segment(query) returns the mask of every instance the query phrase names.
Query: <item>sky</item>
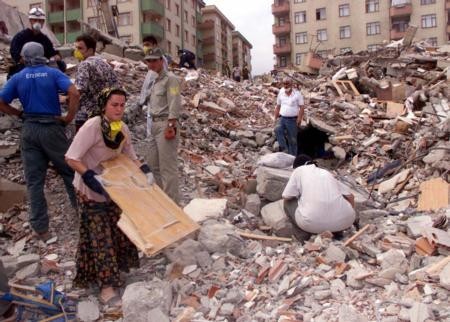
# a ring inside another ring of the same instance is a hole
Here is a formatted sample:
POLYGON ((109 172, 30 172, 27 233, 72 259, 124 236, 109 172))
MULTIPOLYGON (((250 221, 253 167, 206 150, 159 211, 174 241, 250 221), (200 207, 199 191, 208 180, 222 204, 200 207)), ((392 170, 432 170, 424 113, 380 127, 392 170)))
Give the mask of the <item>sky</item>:
POLYGON ((206 5, 216 5, 221 12, 232 22, 236 30, 240 32, 253 46, 251 53, 252 58, 251 61, 253 70, 251 74, 256 75, 268 72, 273 69, 274 64, 273 55, 273 50, 274 38, 272 31, 273 17, 271 13, 271 5, 274 0, 205 0, 206 5))

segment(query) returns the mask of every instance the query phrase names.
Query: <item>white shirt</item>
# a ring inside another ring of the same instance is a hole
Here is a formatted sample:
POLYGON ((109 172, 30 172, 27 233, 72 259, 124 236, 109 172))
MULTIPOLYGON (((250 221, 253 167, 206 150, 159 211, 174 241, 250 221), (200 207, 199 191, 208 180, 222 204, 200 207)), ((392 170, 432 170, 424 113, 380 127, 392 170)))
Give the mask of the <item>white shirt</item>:
POLYGON ((299 110, 300 106, 304 106, 304 100, 302 94, 298 90, 292 89, 291 94, 287 95, 283 87, 279 92, 277 99, 277 103, 280 107, 280 115, 286 117, 294 117, 298 115, 299 110))
POLYGON ((295 197, 299 197, 298 203, 298 207, 295 214, 295 219, 297 224, 301 229, 311 233, 317 234, 326 231, 336 232, 349 228, 353 223, 355 219, 355 212, 351 205, 342 195, 350 195, 349 189, 341 183, 335 179, 331 173, 314 165, 307 165, 296 168, 292 174, 282 194, 283 198, 295 197))

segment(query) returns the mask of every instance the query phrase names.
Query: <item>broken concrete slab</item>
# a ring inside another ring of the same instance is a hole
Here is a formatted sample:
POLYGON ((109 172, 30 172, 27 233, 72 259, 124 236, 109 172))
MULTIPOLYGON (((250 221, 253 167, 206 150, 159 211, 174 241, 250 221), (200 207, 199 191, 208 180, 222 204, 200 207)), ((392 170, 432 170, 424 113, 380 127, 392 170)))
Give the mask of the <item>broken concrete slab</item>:
POLYGON ((439 275, 439 280, 440 286, 450 291, 450 263, 448 263, 444 268, 439 275))
POLYGON ((266 225, 276 230, 282 229, 291 223, 290 222, 286 214, 283 207, 283 200, 278 200, 278 201, 270 203, 263 207, 261 210, 262 219, 266 225))
POLYGON ((186 239, 186 240, 172 250, 173 249, 165 249, 164 253, 170 261, 178 264, 182 266, 192 265, 197 263, 196 255, 204 250, 202 244, 197 241, 190 239, 186 239))
POLYGON ((257 191, 259 195, 270 201, 276 201, 281 199, 283 191, 290 177, 292 170, 284 169, 276 169, 263 166, 256 169, 257 177, 257 191))
POLYGON ((329 264, 330 262, 337 263, 341 263, 345 262, 346 255, 344 251, 343 251, 338 247, 333 244, 330 244, 325 253, 325 258, 329 264))
POLYGON ((397 185, 398 184, 406 180, 407 179, 410 172, 410 169, 406 169, 404 170, 388 180, 381 182, 378 187, 378 192, 382 194, 385 193, 392 191, 397 185))
POLYGON ((226 253, 226 251, 230 249, 232 241, 231 239, 240 240, 240 239, 236 233, 234 226, 228 223, 224 222, 219 222, 212 220, 207 220, 202 226, 198 237, 198 241, 211 253, 226 253))
POLYGON ((222 218, 225 216, 227 207, 227 199, 207 199, 197 198, 190 201, 188 205, 184 207, 183 211, 192 219, 197 222, 202 222, 208 219, 217 218, 222 218))
POLYGON ((261 200, 258 194, 251 194, 247 195, 246 201, 244 209, 255 215, 257 215, 260 213, 261 207, 261 200))
POLYGON ((40 263, 34 263, 24 267, 18 271, 17 271, 15 275, 18 280, 24 280, 35 276, 39 273, 40 269, 40 263))
POLYGON ((407 231, 409 236, 415 238, 421 236, 424 228, 431 227, 433 223, 431 217, 429 216, 423 215, 425 216, 417 216, 409 218, 406 222, 407 231))
POLYGON ((92 322, 98 320, 100 316, 100 311, 97 303, 90 300, 86 300, 88 301, 82 301, 77 304, 77 316, 80 321, 87 322, 92 322))

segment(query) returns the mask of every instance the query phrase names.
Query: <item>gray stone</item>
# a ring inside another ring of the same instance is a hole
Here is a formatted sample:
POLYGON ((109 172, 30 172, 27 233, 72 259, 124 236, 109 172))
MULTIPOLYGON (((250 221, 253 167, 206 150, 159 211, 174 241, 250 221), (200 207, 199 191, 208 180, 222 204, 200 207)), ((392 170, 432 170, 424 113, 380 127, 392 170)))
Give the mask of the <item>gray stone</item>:
POLYGON ((17 261, 17 257, 15 256, 1 256, 0 258, 0 262, 2 262, 5 269, 5 272, 8 277, 11 278, 18 269, 17 261))
POLYGON ((405 273, 408 267, 408 262, 405 255, 403 251, 396 249, 390 249, 390 250, 377 256, 377 262, 381 265, 381 269, 383 270, 388 269, 397 268, 399 273, 405 273))
POLYGON ((37 254, 28 254, 20 256, 17 259, 17 263, 18 269, 22 268, 26 266, 40 261, 40 256, 37 254))
POLYGON ((261 215, 265 224, 276 230, 282 229, 290 224, 290 222, 287 216, 284 211, 283 206, 283 200, 278 200, 280 201, 273 202, 265 206, 261 210, 261 215))
POLYGON ((357 311, 353 306, 344 304, 340 306, 339 311, 338 321, 341 322, 366 322, 369 320, 368 319, 357 311))
POLYGON ((204 250, 202 244, 197 241, 191 239, 187 239, 184 241, 173 250, 168 249, 163 252, 169 260, 178 264, 182 266, 186 266, 190 265, 197 264, 196 255, 204 250))
POLYGON ((220 97, 218 101, 218 105, 220 105, 220 106, 228 111, 231 111, 235 109, 236 107, 235 103, 229 99, 224 97, 220 97))
POLYGON ((234 309, 235 306, 233 304, 229 303, 224 303, 220 308, 219 314, 220 313, 222 315, 229 316, 233 313, 234 309))
POLYGON ((150 310, 147 315, 147 321, 164 322, 170 322, 170 320, 168 316, 163 312, 162 312, 160 308, 155 308, 151 310, 150 310))
POLYGON ((245 205, 244 209, 255 215, 257 215, 260 213, 261 207, 261 200, 258 194, 251 194, 247 196, 245 205))
POLYGON ((330 288, 331 294, 334 299, 341 299, 346 291, 346 286, 344 282, 340 279, 333 279, 330 284, 330 288))
POLYGON ((213 218, 222 218, 225 216, 227 208, 227 199, 206 199, 196 198, 191 200, 189 204, 184 207, 183 211, 192 219, 197 222, 202 222, 208 219, 213 218))
POLYGON ((198 240, 210 253, 226 253, 226 251, 230 249, 231 236, 237 236, 235 232, 234 226, 228 223, 223 223, 211 220, 205 222, 203 226, 201 227, 199 235, 198 240))
POLYGON ((36 276, 39 273, 40 269, 40 263, 34 263, 30 265, 24 267, 18 271, 17 271, 15 275, 18 280, 24 280, 28 278, 36 276))
POLYGON ((266 144, 265 143, 268 138, 269 137, 265 134, 259 132, 255 134, 255 140, 258 146, 262 146, 266 144))
POLYGON ((431 318, 428 305, 419 302, 415 302, 412 308, 410 308, 409 312, 409 316, 410 322, 424 322, 429 318, 431 318))
POLYGON ((276 201, 282 199, 282 193, 290 177, 292 170, 290 169, 276 169, 262 166, 257 168, 257 191, 259 195, 270 201, 276 201))
POLYGON ((320 130, 330 134, 334 134, 338 133, 338 130, 332 126, 330 126, 322 121, 316 118, 310 117, 309 120, 312 126, 320 130))
POLYGON ((338 159, 343 160, 345 160, 346 155, 346 151, 342 148, 337 146, 334 146, 332 149, 333 152, 335 157, 338 159))
POLYGON ((364 242, 361 246, 362 249, 364 253, 365 253, 371 257, 376 258, 376 256, 380 254, 381 252, 382 251, 375 246, 371 244, 365 243, 364 242))
POLYGON ((445 150, 450 148, 450 144, 442 142, 441 143, 436 145, 437 149, 438 147, 439 149, 432 150, 428 155, 423 158, 423 162, 427 164, 433 164, 442 160, 448 155, 448 150, 445 150))
POLYGON ((442 287, 448 289, 446 290, 450 290, 450 263, 448 263, 444 268, 439 275, 440 285, 442 287))
POLYGON ((213 261, 211 257, 207 251, 203 251, 196 253, 195 256, 197 262, 200 267, 205 270, 210 268, 209 267, 212 265, 213 261))
POLYGON ((317 300, 323 300, 328 298, 331 297, 331 291, 329 290, 324 290, 320 291, 316 291, 314 294, 314 298, 317 300))
POLYGON ((424 228, 428 227, 432 227, 432 220, 430 216, 429 216, 423 215, 425 216, 418 216, 409 218, 406 222, 407 230, 409 236, 415 238, 416 238, 422 235, 422 232, 424 228))
POLYGON ((172 289, 170 283, 166 281, 162 281, 155 278, 154 280, 147 282, 139 282, 131 284, 127 286, 123 295, 122 300, 123 322, 148 322, 148 312, 154 309, 159 308, 164 314, 169 314, 169 312, 172 300, 172 289))
POLYGON ((228 303, 237 304, 241 302, 244 298, 244 295, 239 289, 235 288, 237 289, 233 289, 228 292, 223 300, 224 303, 228 303))
POLYGON ((346 274, 347 278, 346 284, 351 287, 355 289, 362 289, 364 284, 363 283, 362 281, 355 279, 358 277, 368 272, 365 271, 365 270, 359 267, 353 267, 355 268, 351 268, 346 274))
POLYGON ((96 321, 100 316, 100 311, 97 303, 94 303, 93 301, 87 300, 89 301, 82 301, 77 304, 77 315, 78 319, 84 322, 96 321))
POLYGON ((325 257, 328 263, 329 262, 335 262, 340 263, 345 262, 346 255, 344 251, 343 251, 338 247, 332 244, 330 244, 330 245, 326 251, 325 253, 325 257))
POLYGON ((253 148, 257 148, 258 146, 258 145, 255 140, 250 139, 246 138, 242 138, 240 141, 244 146, 253 148))
POLYGON ((245 131, 237 131, 236 136, 240 139, 246 138, 249 139, 253 139, 255 136, 254 132, 249 130, 245 131))

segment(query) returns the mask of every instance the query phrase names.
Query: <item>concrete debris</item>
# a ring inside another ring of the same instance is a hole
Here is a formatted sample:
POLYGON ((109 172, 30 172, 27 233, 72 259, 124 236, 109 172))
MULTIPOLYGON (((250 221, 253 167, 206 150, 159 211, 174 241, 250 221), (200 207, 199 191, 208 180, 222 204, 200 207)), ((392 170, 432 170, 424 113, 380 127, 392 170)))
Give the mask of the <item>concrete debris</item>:
POLYGON ((80 321, 87 322, 97 321, 100 316, 100 310, 97 303, 90 300, 86 301, 82 301, 77 304, 77 316, 80 321))
MULTIPOLYGON (((179 160, 182 203, 185 212, 202 225, 199 234, 151 258, 141 258, 141 267, 127 274, 125 292, 122 298, 123 321, 346 321, 446 321, 450 304, 449 227, 450 213, 447 196, 435 204, 434 196, 446 194, 440 187, 449 182, 450 170, 449 138, 450 132, 448 60, 446 51, 430 51, 419 42, 408 47, 382 49, 375 55, 366 52, 342 55, 319 60, 311 56, 306 67, 314 73, 307 75, 294 70, 289 72, 306 98, 306 126, 300 134, 299 150, 315 157, 319 166, 329 169, 355 196, 360 225, 343 232, 343 241, 348 240, 361 228, 369 224, 362 234, 347 245, 330 232, 314 235, 303 243, 297 242, 292 224, 285 215, 281 195, 292 172, 294 157, 279 151, 273 129, 273 108, 283 75, 263 75, 238 83, 201 69, 195 72, 173 69, 182 81, 183 110, 181 114, 179 160), (264 239, 248 239, 244 233, 268 238, 264 239)), ((48 172, 46 189, 53 242, 45 244, 32 238, 28 220, 28 206, 25 202, 23 166, 20 159, 20 140, 21 120, 0 115, 0 257, 9 276, 29 285, 52 278, 60 290, 76 293, 71 283, 76 273, 77 224, 75 212, 71 208, 62 182, 51 167, 48 172)), ((105 39, 107 45, 100 55, 115 67, 128 94, 126 117, 139 156, 148 153, 145 113, 137 105, 141 84, 148 70, 141 60, 141 49, 126 48, 118 42, 105 39)), ((87 289, 79 298, 79 307, 90 306, 92 310, 80 310, 79 320, 94 320, 98 313, 87 289)), ((115 320, 119 317, 98 304, 99 320, 115 320)), ((8 54, 7 49, 0 49, 0 55, 6 64, 0 64, 0 82, 4 82, 8 54)), ((73 127, 67 126, 67 135, 73 135, 73 127)), ((67 63, 77 64, 72 58, 67 58, 67 63)), ((73 66, 68 72, 73 76, 76 70, 73 66)), ((332 208, 323 216, 333 216, 332 208)))

